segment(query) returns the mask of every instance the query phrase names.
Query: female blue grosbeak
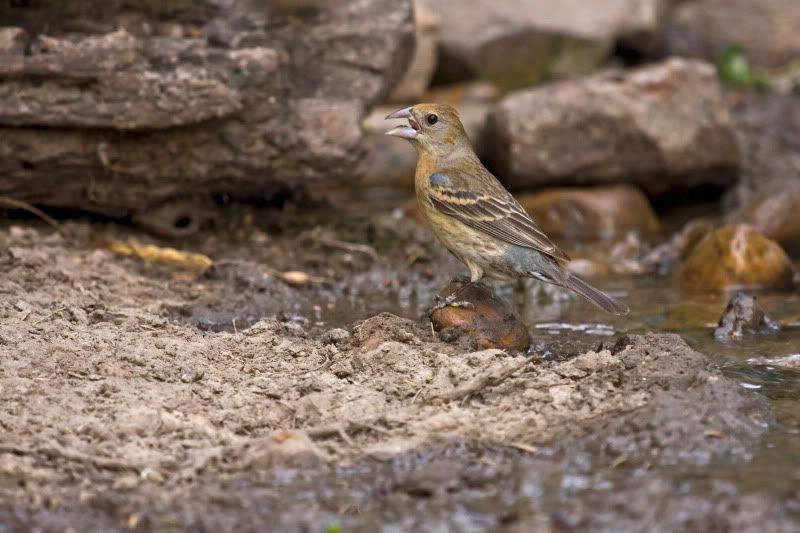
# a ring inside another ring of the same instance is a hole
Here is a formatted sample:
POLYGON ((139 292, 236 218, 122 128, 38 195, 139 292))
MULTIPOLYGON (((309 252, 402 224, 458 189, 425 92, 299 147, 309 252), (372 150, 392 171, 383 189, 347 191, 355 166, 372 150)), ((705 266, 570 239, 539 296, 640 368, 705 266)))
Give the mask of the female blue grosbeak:
POLYGON ((483 165, 474 152, 455 108, 444 104, 420 104, 391 113, 386 119, 408 118, 409 126, 397 126, 386 134, 409 140, 418 153, 415 181, 416 195, 421 212, 438 238, 470 270, 470 284, 476 283, 485 275, 500 279, 528 277, 570 289, 609 313, 624 315, 629 311, 627 307, 568 271, 562 266, 570 259, 537 226, 531 217, 502 185, 483 165))

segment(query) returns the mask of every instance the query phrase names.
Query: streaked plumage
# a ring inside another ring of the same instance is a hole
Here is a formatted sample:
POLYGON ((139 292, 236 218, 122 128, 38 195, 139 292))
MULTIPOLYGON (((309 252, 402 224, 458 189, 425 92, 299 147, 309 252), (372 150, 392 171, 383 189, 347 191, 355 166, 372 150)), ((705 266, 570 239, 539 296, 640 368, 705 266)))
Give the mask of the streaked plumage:
POLYGON ((469 268, 471 282, 477 282, 485 275, 502 279, 529 277, 568 288, 587 298, 605 311, 616 314, 627 314, 627 307, 565 270, 562 265, 570 259, 536 225, 531 217, 502 185, 482 164, 472 149, 456 110, 452 106, 441 104, 420 104, 391 114, 388 118, 408 118, 410 126, 399 126, 386 133, 410 140, 419 156, 415 180, 416 195, 422 214, 429 222, 432 230, 447 248, 469 268))

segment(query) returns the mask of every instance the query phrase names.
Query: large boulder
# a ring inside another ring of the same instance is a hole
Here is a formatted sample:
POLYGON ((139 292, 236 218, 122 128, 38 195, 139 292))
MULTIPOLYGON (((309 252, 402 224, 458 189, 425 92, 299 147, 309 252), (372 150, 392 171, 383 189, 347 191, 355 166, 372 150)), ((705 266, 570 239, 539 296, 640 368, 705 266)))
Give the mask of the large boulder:
POLYGON ((666 38, 669 49, 672 53, 715 60, 731 45, 743 45, 749 58, 759 64, 767 66, 778 66, 795 58, 800 54, 800 2, 793 0, 694 0, 680 4, 673 12, 666 25, 666 38))
POLYGON ((636 185, 651 195, 660 195, 675 189, 685 189, 701 186, 727 186, 735 182, 739 161, 737 145, 731 119, 711 65, 693 60, 672 59, 662 63, 630 71, 608 71, 583 80, 567 81, 510 94, 504 98, 489 118, 487 137, 492 141, 491 162, 506 185, 517 188, 584 184, 625 183, 636 185))
POLYGON ((600 2, 586 0, 424 0, 441 21, 440 49, 441 53, 440 73, 445 79, 473 76, 489 79, 507 88, 525 87, 552 76, 588 73, 608 55, 616 38, 621 36, 656 32, 670 0, 606 0, 600 2))
MULTIPOLYGON (((370 0, 343 2, 237 0, 145 2, 139 8, 96 0, 85 0, 62 7, 61 3, 24 3, 6 9, 2 21, 20 26, 0 28, 0 193, 33 203, 81 209, 115 216, 136 215, 142 220, 166 211, 159 207, 180 197, 207 198, 216 194, 263 198, 281 190, 340 183, 356 179, 354 169, 363 155, 361 120, 365 109, 385 98, 404 72, 413 51, 414 27, 411 0, 370 0)), ((180 228, 193 228, 184 215, 172 213, 180 228)))

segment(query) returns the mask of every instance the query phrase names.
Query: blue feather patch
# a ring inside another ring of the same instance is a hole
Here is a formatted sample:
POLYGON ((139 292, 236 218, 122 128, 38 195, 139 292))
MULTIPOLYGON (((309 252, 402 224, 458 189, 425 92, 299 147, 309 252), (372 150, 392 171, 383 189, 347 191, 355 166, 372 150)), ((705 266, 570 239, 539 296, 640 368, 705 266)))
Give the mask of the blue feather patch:
POLYGON ((446 187, 450 186, 450 181, 447 175, 443 173, 434 173, 428 177, 430 186, 446 187))

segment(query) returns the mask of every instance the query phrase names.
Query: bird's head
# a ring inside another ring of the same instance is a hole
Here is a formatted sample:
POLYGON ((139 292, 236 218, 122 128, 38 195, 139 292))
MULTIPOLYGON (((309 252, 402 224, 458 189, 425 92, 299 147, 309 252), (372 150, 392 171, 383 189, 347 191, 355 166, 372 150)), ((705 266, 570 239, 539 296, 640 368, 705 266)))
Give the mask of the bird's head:
POLYGON ((458 147, 469 146, 468 138, 455 107, 445 104, 418 104, 397 111, 388 115, 385 119, 408 119, 409 126, 398 126, 388 131, 387 135, 408 139, 418 151, 426 152, 434 155, 445 156, 458 147))

